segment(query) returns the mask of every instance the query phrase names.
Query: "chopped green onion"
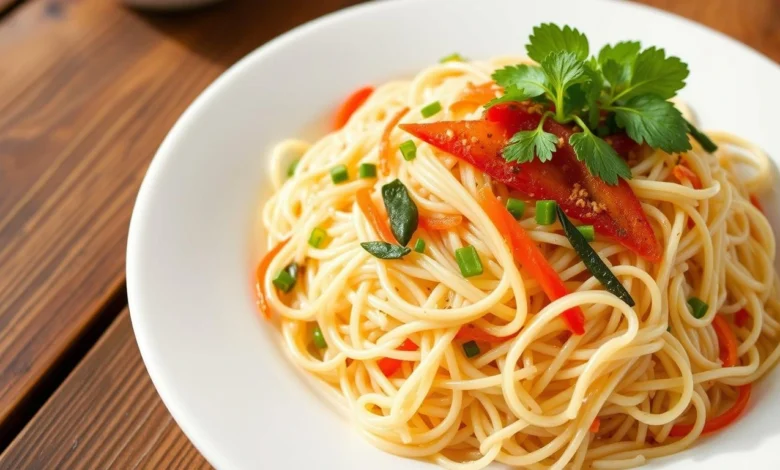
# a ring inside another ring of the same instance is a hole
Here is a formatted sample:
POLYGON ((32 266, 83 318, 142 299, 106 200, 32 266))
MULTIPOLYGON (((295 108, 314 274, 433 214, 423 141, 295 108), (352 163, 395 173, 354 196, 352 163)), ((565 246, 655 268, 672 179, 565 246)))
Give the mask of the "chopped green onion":
POLYGON ((455 253, 456 260, 461 272, 464 277, 470 277, 482 274, 483 272, 483 267, 479 256, 476 250, 473 246, 470 245, 465 247, 457 249, 455 253))
POLYGON ((592 225, 581 225, 583 226, 578 226, 577 229, 584 237, 588 242, 590 242, 594 241, 595 237, 595 233, 594 226, 592 225))
POLYGON ((444 63, 454 61, 461 62, 465 61, 465 58, 458 53, 456 52, 443 57, 439 60, 440 63, 444 63))
POLYGON ((349 177, 347 167, 342 164, 331 168, 330 172, 331 178, 334 184, 339 184, 347 181, 349 177))
POLYGON ((312 332, 313 340, 314 343, 317 348, 322 349, 327 348, 327 344, 325 340, 322 332, 319 326, 316 324, 312 332))
POLYGON ((328 239, 328 235, 326 231, 319 227, 317 227, 312 230, 308 241, 309 245, 315 248, 320 248, 324 246, 328 239))
POLYGON ((506 204, 506 208, 512 215, 518 221, 523 215, 525 210, 526 205, 525 201, 520 200, 512 198, 508 198, 506 204))
POLYGON ((707 303, 696 297, 692 297, 688 299, 687 303, 692 315, 696 318, 699 319, 703 318, 706 314, 709 307, 707 303))
POLYGON ((556 219, 556 213, 557 203, 552 200, 542 200, 536 202, 536 215, 535 213, 536 222, 541 225, 550 225, 554 223, 556 219))
POLYGON ((472 340, 467 342, 462 345, 465 354, 468 358, 472 358, 480 354, 480 349, 476 342, 472 340))
MULTIPOLYGON (((294 286, 296 282, 295 276, 290 272, 291 265, 286 268, 280 271, 272 281, 275 286, 284 293, 288 293, 294 286)), ((294 269, 297 273, 297 264, 294 269)))
POLYGON ((583 235, 571 222, 560 207, 557 207, 557 216, 560 220, 565 235, 580 258, 588 269, 601 283, 607 290, 630 306, 634 306, 635 302, 631 296, 614 274, 589 244, 583 235))
POLYGON ((287 170, 287 174, 288 178, 293 176, 297 167, 299 163, 299 159, 295 159, 297 160, 292 161, 289 166, 287 170))
POLYGON ((425 241, 423 239, 419 238, 418 238, 416 242, 414 247, 414 251, 419 253, 423 253, 425 249, 426 245, 425 241))
POLYGON ((364 163, 359 166, 358 172, 359 178, 364 179, 371 178, 375 178, 377 173, 377 168, 375 164, 369 163, 364 163))
POLYGON ((431 117, 441 111, 442 107, 439 101, 435 101, 427 105, 421 109, 421 115, 425 118, 431 117))
POLYGON ((416 158, 416 151, 417 149, 415 144, 412 140, 408 140, 400 144, 399 148, 403 156, 406 161, 410 161, 416 158))

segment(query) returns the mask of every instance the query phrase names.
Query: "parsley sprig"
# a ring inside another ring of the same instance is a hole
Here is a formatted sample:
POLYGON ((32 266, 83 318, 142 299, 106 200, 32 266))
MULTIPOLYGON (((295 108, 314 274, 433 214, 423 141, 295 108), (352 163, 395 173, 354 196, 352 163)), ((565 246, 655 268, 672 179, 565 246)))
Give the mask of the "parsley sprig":
POLYGON ((672 153, 691 150, 688 132, 709 151, 714 151, 714 144, 690 124, 669 100, 683 87, 689 72, 686 64, 676 57, 667 56, 663 49, 652 47, 642 50, 639 42, 627 41, 603 47, 596 56, 590 56, 590 47, 586 36, 573 27, 544 24, 535 27, 526 47, 529 57, 540 65, 511 65, 495 71, 491 78, 504 89, 504 94, 488 103, 486 108, 502 102, 534 100, 547 106, 537 129, 515 133, 503 151, 503 157, 509 161, 527 162, 537 158, 542 162, 550 160, 558 142, 557 136, 542 130, 545 120, 551 118, 561 123, 573 123, 583 130, 571 135, 569 142, 577 155, 592 174, 613 185, 621 178, 630 179, 632 175, 627 164, 601 136, 612 130, 623 129, 632 140, 672 153))

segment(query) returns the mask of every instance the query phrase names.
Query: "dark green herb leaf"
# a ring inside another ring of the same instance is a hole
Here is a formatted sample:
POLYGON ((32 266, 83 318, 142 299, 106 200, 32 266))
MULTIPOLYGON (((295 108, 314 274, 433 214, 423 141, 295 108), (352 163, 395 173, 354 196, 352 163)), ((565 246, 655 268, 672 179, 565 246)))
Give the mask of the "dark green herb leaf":
POLYGON ((619 64, 632 64, 639 53, 641 47, 639 42, 635 41, 624 41, 616 43, 614 46, 610 45, 603 46, 598 55, 598 62, 603 65, 609 60, 612 60, 619 64))
POLYGON ((701 145, 703 149, 709 153, 715 152, 718 148, 716 144, 705 134, 696 128, 693 124, 686 120, 685 121, 687 125, 688 131, 693 138, 701 145))
POLYGON ((546 132, 540 127, 534 130, 517 132, 509 141, 502 151, 503 157, 510 162, 515 161, 521 163, 532 161, 536 155, 543 162, 550 160, 558 142, 558 138, 553 134, 546 132))
POLYGON ((409 242, 418 225, 418 210, 416 205, 409 195, 407 189, 400 180, 396 179, 382 187, 382 195, 390 222, 391 229, 395 238, 401 245, 406 246, 409 242))
POLYGON ((590 173, 611 185, 618 184, 618 178, 631 179, 631 174, 630 169, 626 163, 606 141, 589 132, 581 132, 571 135, 569 142, 574 149, 578 159, 584 162, 590 173))
POLYGON ((556 52, 547 56, 541 63, 541 67, 546 75, 549 88, 552 89, 555 95, 565 92, 565 90, 576 83, 586 82, 588 78, 585 74, 585 64, 573 54, 568 52, 556 52))
POLYGON ((411 252, 411 249, 407 247, 391 244, 381 241, 374 241, 370 242, 364 242, 360 244, 364 249, 377 258, 384 259, 399 259, 411 252))
POLYGON ((673 104, 653 95, 645 95, 633 98, 623 105, 614 107, 617 125, 626 129, 627 134, 638 143, 647 142, 652 148, 659 148, 670 153, 685 151, 692 149, 687 135, 688 124, 673 104))
POLYGON ((676 57, 666 57, 664 50, 652 47, 641 52, 636 58, 630 82, 616 97, 616 99, 627 100, 637 96, 653 94, 665 99, 672 98, 685 84, 684 80, 689 74, 687 65, 676 57))
POLYGON ((586 36, 577 30, 567 26, 561 28, 554 24, 548 23, 539 25, 533 29, 533 33, 529 39, 529 43, 526 47, 529 57, 538 62, 542 62, 550 54, 556 52, 567 52, 572 53, 575 58, 581 61, 586 59, 589 54, 589 45, 586 36))
POLYGON ((504 94, 497 98, 495 98, 487 103, 484 107, 486 109, 501 103, 510 102, 519 102, 524 101, 530 98, 534 98, 533 96, 529 96, 523 89, 519 89, 513 86, 509 86, 511 87, 506 88, 504 94))
POLYGON ((634 306, 635 302, 631 296, 614 274, 593 249, 580 231, 574 226, 560 207, 557 207, 558 216, 565 234, 572 246, 588 269, 602 284, 611 293, 622 300, 630 306, 634 306))
POLYGON ((540 67, 521 64, 522 65, 509 66, 496 70, 492 75, 493 80, 500 86, 507 90, 511 89, 515 89, 522 92, 528 98, 538 96, 545 93, 547 89, 546 77, 544 72, 540 67))

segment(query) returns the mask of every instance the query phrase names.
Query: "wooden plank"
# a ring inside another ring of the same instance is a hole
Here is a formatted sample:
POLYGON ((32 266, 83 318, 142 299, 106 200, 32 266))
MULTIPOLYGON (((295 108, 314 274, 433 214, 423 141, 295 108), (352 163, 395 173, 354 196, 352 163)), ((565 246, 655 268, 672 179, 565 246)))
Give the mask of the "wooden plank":
POLYGON ((57 2, 29 0, 5 16, 0 27, 0 158, 0 438, 18 405, 29 400, 34 388, 123 283, 127 226, 136 192, 151 157, 169 128, 194 97, 228 66, 259 45, 298 24, 355 1, 338 0, 267 2, 232 0, 211 8, 180 14, 144 14, 121 7, 119 1, 91 0, 57 2))
POLYGON ((0 457, 0 469, 87 468, 211 468, 208 464, 182 433, 160 400, 143 365, 133 334, 127 310, 125 310, 101 339, 13 443, 0 457))
POLYGON ((766 55, 777 62, 780 62, 780 5, 780 1, 774 0, 750 0, 746 1, 724 0, 634 0, 636 1, 668 11, 698 22, 728 35, 742 42, 766 55))

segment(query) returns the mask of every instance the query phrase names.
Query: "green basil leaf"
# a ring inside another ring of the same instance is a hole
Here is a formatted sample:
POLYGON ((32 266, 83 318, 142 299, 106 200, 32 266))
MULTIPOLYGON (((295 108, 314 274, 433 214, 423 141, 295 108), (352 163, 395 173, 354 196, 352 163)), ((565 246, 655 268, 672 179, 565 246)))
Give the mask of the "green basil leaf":
POLYGON ((404 246, 408 244, 418 226, 418 210, 416 205, 409 195, 407 189, 401 181, 397 179, 382 186, 382 196, 388 215, 392 232, 397 241, 404 246))
POLYGON ((377 258, 382 259, 399 259, 411 252, 411 248, 395 245, 380 241, 373 241, 371 242, 364 242, 360 244, 365 250, 377 258))

